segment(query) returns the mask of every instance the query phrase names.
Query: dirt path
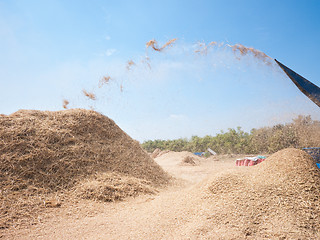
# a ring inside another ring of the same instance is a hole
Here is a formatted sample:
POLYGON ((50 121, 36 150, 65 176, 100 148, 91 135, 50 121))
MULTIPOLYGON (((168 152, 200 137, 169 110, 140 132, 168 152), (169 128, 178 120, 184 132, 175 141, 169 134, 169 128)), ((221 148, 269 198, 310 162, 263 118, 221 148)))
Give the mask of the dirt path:
POLYGON ((218 161, 212 159, 204 160, 206 159, 199 160, 195 166, 182 165, 179 156, 158 158, 157 161, 164 169, 177 178, 176 184, 168 188, 161 191, 156 195, 141 196, 134 199, 129 199, 119 203, 101 203, 83 200, 58 209, 54 209, 39 219, 40 223, 28 229, 21 229, 9 232, 3 237, 11 239, 189 239, 224 238, 223 231, 218 229, 214 230, 210 229, 206 225, 207 219, 210 219, 210 201, 206 201, 206 185, 208 181, 223 172, 232 171, 235 167, 233 159, 226 159, 218 161))

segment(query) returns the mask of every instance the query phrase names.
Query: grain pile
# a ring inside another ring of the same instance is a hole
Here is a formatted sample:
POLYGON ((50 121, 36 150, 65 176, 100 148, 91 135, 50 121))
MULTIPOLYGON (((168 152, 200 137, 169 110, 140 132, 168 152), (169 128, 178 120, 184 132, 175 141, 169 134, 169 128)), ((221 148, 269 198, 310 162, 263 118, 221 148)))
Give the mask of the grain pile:
POLYGON ((289 148, 280 151, 272 155, 263 162, 258 165, 248 168, 241 168, 234 172, 223 174, 212 182, 209 188, 211 193, 212 203, 212 210, 209 222, 223 232, 233 233, 233 237, 238 238, 250 237, 253 238, 277 238, 312 239, 320 237, 320 224, 319 220, 320 214, 320 171, 316 166, 314 160, 307 154, 300 150, 289 148))
POLYGON ((156 148, 151 154, 150 156, 153 158, 156 158, 168 153, 172 151, 168 150, 162 150, 158 148, 156 148))
MULTIPOLYGON (((148 188, 140 189, 138 185, 154 187, 166 184, 169 180, 169 176, 141 148, 138 142, 133 140, 110 119, 94 111, 78 109, 53 112, 45 111, 21 110, 8 116, 0 115, 0 210, 0 228, 7 227, 25 217, 31 217, 34 211, 42 206, 46 197, 74 188, 86 179, 95 178, 98 182, 103 177, 102 173, 109 173, 109 177, 103 176, 107 184, 112 185, 111 172, 117 175, 118 183, 124 188, 128 179, 130 185, 134 179, 136 184, 133 191, 144 191, 148 188), (124 179, 119 180, 123 175, 124 179)), ((116 189, 108 188, 112 191, 117 191, 116 189)), ((126 193, 123 195, 136 195, 126 193)))
POLYGON ((158 148, 156 148, 151 154, 150 156, 153 158, 156 158, 168 153, 172 151, 168 150, 162 150, 158 148))
POLYGON ((166 151, 162 151, 156 156, 155 161, 161 165, 162 166, 166 165, 177 166, 194 166, 198 165, 201 161, 201 157, 199 157, 190 152, 185 151, 179 152, 177 152, 165 150, 166 151))
POLYGON ((161 153, 161 149, 157 148, 149 155, 153 158, 155 158, 161 153))
POLYGON ((141 193, 152 194, 158 192, 156 188, 151 185, 153 184, 149 181, 134 177, 130 176, 125 176, 118 173, 112 172, 103 172, 105 173, 100 173, 93 176, 88 179, 81 180, 76 188, 76 194, 80 197, 85 199, 89 199, 102 201, 107 202, 113 202, 118 200, 122 200, 127 197, 136 196, 141 193))
POLYGON ((196 161, 195 157, 191 156, 186 156, 182 161, 183 164, 192 165, 196 165, 196 161))

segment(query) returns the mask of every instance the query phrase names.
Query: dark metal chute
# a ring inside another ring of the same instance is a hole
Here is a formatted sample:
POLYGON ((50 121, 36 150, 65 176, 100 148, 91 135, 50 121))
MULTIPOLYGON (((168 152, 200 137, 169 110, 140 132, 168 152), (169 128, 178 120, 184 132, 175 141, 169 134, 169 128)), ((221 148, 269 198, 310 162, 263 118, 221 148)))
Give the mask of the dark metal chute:
POLYGON ((293 82, 299 89, 302 92, 318 106, 320 107, 320 88, 314 84, 298 74, 275 59, 275 60, 277 63, 283 70, 293 82))

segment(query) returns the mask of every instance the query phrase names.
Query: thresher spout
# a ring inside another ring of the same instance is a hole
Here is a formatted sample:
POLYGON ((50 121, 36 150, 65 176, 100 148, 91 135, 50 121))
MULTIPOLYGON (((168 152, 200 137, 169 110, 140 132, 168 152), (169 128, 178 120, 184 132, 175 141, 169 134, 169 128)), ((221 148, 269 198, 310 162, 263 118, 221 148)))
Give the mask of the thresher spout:
POLYGON ((288 76, 299 89, 302 92, 318 106, 320 107, 320 88, 314 84, 298 74, 275 59, 275 60, 277 63, 288 76))

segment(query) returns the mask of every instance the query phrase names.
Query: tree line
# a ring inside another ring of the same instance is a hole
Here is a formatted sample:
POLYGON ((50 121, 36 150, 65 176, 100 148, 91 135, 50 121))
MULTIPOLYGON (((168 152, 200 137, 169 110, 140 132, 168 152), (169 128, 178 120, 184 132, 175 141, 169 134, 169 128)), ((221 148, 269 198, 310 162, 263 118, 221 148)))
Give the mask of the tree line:
POLYGON ((313 147, 320 147, 320 121, 312 120, 310 116, 305 116, 299 115, 297 118, 293 119, 291 123, 284 124, 280 124, 270 127, 264 127, 257 129, 253 129, 249 132, 242 131, 241 127, 237 127, 236 129, 230 128, 226 132, 222 131, 214 136, 207 135, 203 137, 193 136, 189 139, 183 138, 172 140, 149 140, 142 143, 142 146, 146 151, 151 152, 158 148, 162 150, 180 151, 199 152, 205 152, 209 148, 210 148, 219 154, 226 154, 230 153, 239 154, 270 154, 285 148, 292 147, 296 148, 313 147))

